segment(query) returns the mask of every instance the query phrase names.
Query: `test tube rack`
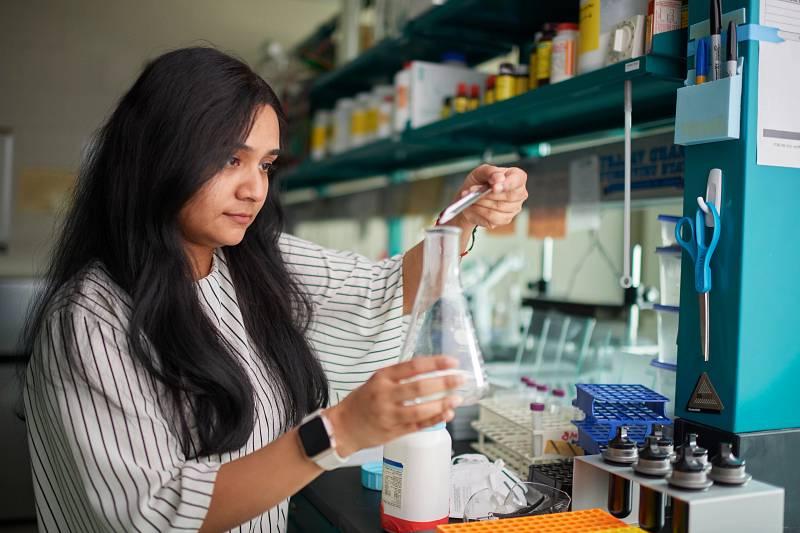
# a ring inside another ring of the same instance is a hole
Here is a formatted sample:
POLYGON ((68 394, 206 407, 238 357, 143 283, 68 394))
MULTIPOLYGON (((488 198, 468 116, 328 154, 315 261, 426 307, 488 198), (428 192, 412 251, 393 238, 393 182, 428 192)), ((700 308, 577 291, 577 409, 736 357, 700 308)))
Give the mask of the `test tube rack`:
POLYGON ((572 510, 604 508, 608 503, 609 476, 618 476, 632 483, 631 490, 632 500, 631 511, 624 520, 634 522, 638 521, 640 488, 645 487, 672 498, 673 518, 673 531, 683 531, 701 533, 715 531, 723 531, 727 533, 780 533, 783 529, 784 489, 753 480, 741 486, 712 485, 709 489, 700 491, 680 489, 670 486, 665 479, 640 475, 628 466, 618 466, 607 463, 598 455, 574 457, 572 510), (675 529, 676 503, 688 507, 685 521, 675 529))
POLYGON ((543 464, 534 464, 530 465, 528 475, 528 481, 539 483, 549 486, 567 493, 571 498, 573 482, 573 458, 567 458, 543 464))
POLYGON ((591 509, 574 512, 556 513, 516 518, 441 525, 437 527, 437 533, 484 532, 496 533, 501 532, 530 533, 577 533, 600 532, 605 533, 642 531, 638 528, 632 527, 617 519, 601 509, 591 509))
POLYGON ((577 437, 577 431, 568 413, 544 413, 542 430, 533 430, 529 408, 517 399, 505 398, 490 398, 479 401, 479 418, 471 423, 472 428, 478 433, 478 441, 471 446, 493 460, 501 459, 521 477, 527 476, 529 465, 546 463, 563 457, 583 453, 579 447, 571 444, 577 437), (533 455, 533 439, 539 439, 544 454, 537 457, 533 455))
POLYGON ((670 400, 644 386, 636 384, 576 384, 577 393, 576 406, 586 414, 585 420, 573 421, 578 430, 578 442, 587 454, 598 454, 614 436, 619 426, 628 426, 628 437, 640 444, 644 443, 646 436, 650 434, 655 424, 671 425, 671 420, 665 416, 665 404, 670 400))

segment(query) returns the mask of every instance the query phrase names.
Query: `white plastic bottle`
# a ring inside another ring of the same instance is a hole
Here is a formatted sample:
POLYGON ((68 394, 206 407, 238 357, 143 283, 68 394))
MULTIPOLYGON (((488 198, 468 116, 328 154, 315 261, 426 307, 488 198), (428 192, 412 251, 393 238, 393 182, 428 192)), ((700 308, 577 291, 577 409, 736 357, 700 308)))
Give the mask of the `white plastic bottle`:
POLYGON ((392 533, 401 533, 436 529, 437 525, 447 523, 449 519, 449 509, 451 438, 443 422, 427 429, 404 436, 384 445, 382 502, 380 511, 382 529, 392 533))
POLYGON ((337 154, 347 150, 352 146, 350 145, 351 117, 352 111, 355 105, 355 101, 351 98, 342 98, 336 102, 333 119, 330 150, 331 154, 337 154))
POLYGON ((411 62, 406 62, 402 70, 396 73, 394 79, 394 86, 395 92, 393 114, 393 126, 392 130, 395 132, 401 132, 405 130, 410 117, 410 96, 411 74, 411 62))
POLYGON ((310 146, 310 155, 313 160, 320 160, 325 157, 329 150, 329 132, 331 129, 331 115, 330 111, 324 110, 319 110, 314 115, 312 125, 312 132, 310 146))
POLYGON ((553 39, 552 44, 550 83, 557 83, 575 76, 577 69, 577 60, 578 28, 577 24, 571 23, 561 23, 556 26, 556 35, 553 39))

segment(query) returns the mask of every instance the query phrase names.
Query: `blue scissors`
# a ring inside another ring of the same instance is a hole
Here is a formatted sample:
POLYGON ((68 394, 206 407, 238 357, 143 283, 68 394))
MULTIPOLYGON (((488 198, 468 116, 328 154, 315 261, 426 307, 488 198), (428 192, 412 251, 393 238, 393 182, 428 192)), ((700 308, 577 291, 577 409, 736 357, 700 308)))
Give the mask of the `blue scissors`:
POLYGON ((710 243, 706 245, 706 237, 705 214, 702 209, 697 210, 694 223, 689 217, 682 217, 677 223, 675 229, 676 240, 689 254, 695 264, 695 288, 698 293, 698 298, 700 321, 700 333, 702 353, 705 361, 709 361, 709 292, 711 288, 711 276, 710 261, 718 243, 720 232, 720 219, 719 214, 714 204, 710 202, 705 202, 714 221, 712 237, 710 243), (684 225, 688 225, 691 231, 689 241, 682 238, 682 230, 684 225))

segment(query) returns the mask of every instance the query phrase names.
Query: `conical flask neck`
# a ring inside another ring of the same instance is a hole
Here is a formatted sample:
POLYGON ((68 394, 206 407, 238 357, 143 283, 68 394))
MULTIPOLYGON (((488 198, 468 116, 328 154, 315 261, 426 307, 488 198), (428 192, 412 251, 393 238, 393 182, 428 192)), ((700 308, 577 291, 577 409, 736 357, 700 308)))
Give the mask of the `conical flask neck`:
POLYGON ((424 245, 423 270, 423 283, 435 287, 445 288, 460 287, 459 276, 460 272, 459 268, 460 258, 459 250, 461 229, 446 227, 438 227, 427 230, 424 245))

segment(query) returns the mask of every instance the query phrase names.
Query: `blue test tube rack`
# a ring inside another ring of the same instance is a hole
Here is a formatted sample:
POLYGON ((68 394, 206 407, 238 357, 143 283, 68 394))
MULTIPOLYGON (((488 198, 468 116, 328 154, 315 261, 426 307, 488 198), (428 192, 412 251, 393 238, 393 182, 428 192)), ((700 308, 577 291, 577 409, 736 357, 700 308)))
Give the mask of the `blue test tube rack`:
POLYGON ((587 454, 597 454, 613 438, 618 428, 623 425, 628 427, 628 437, 642 445, 646 437, 650 434, 654 424, 671 425, 671 421, 665 414, 665 405, 669 399, 641 385, 635 384, 576 384, 577 394, 576 406, 582 410, 586 416, 585 420, 572 422, 578 427, 579 444, 587 454))

